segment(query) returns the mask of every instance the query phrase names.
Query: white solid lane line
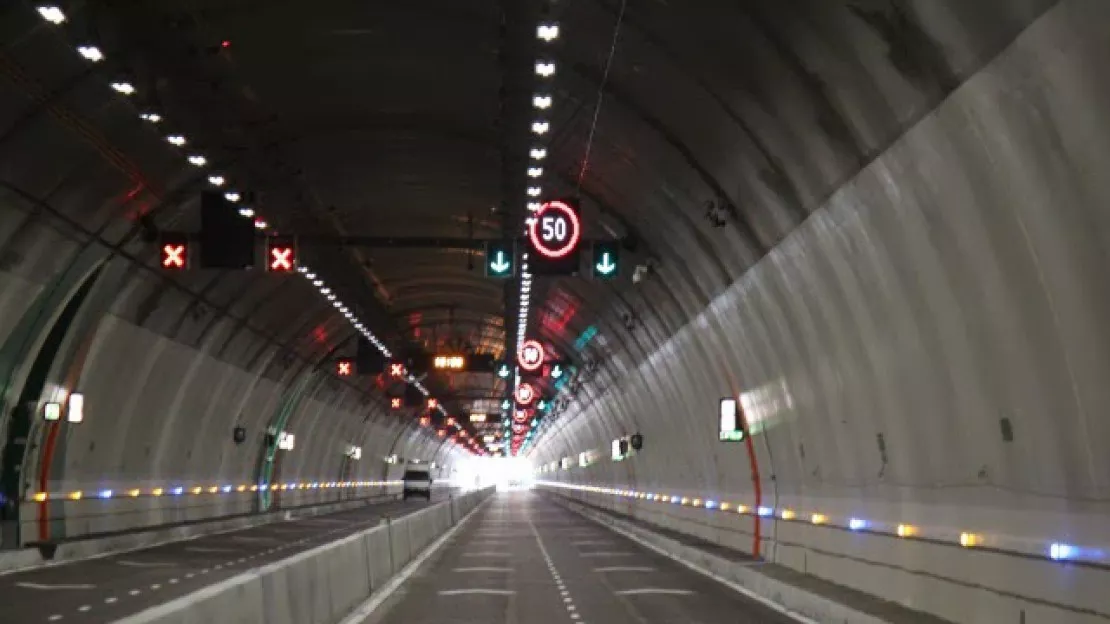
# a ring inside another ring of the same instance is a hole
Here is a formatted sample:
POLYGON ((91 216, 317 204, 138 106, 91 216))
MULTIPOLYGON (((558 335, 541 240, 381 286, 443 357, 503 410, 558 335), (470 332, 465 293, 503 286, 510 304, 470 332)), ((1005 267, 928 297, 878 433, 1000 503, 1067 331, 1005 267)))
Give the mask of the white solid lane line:
POLYGON ((45 590, 65 589, 82 590, 94 589, 96 585, 86 584, 43 584, 27 582, 16 582, 16 586, 30 589, 45 590))
POLYGON ((654 572, 655 568, 650 567, 630 566, 612 566, 608 567, 604 567, 594 568, 593 572, 654 572))
POLYGON ((501 567, 477 566, 479 567, 465 567, 453 569, 453 572, 461 573, 476 572, 511 572, 513 568, 501 567))
POLYGON ((694 592, 687 590, 655 588, 642 588, 638 589, 621 590, 614 592, 617 595, 647 595, 651 594, 658 595, 692 595, 694 592))
POLYGON ((472 588, 470 589, 442 590, 437 593, 440 595, 449 596, 473 594, 488 595, 514 595, 516 591, 501 589, 472 588))

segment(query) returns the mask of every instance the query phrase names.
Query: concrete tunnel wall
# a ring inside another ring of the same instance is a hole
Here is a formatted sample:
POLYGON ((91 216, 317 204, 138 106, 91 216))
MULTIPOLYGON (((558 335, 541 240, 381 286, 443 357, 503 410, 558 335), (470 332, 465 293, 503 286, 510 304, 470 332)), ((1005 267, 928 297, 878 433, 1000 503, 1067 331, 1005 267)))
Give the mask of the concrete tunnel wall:
MULTIPOLYGON (((390 454, 443 462, 451 460, 439 441, 406 428, 406 423, 375 404, 366 405, 366 397, 314 367, 294 366, 276 380, 262 376, 274 354, 263 356, 251 371, 217 359, 208 354, 226 339, 231 322, 212 330, 202 349, 190 348, 115 315, 130 299, 109 279, 101 278, 102 294, 95 285, 52 365, 42 402, 63 399, 69 390, 85 393, 85 423, 48 425, 37 417, 26 465, 29 498, 41 490, 60 500, 47 506, 52 521, 47 535, 39 534, 37 504, 25 505, 23 541, 71 536, 249 512, 257 508, 258 495, 248 491, 211 494, 209 488, 256 484, 266 428, 276 422, 282 409, 293 408, 284 429, 297 437, 293 452, 278 451, 280 467, 273 482, 287 484, 342 482, 378 482, 398 478, 404 466, 384 464, 383 458, 390 454), (344 451, 349 443, 362 446, 364 457, 343 474, 344 451), (235 445, 230 432, 237 423, 248 428, 248 441, 235 445), (114 490, 112 500, 94 499, 104 489, 114 490), (62 499, 74 490, 84 493, 80 501, 62 499), (179 498, 170 495, 174 487, 184 487, 187 494, 179 498), (130 489, 142 489, 139 499, 128 498, 130 489), (166 490, 162 497, 149 496, 154 487, 166 490), (199 496, 187 493, 196 486, 205 489, 199 496), (38 480, 49 474, 43 489, 38 480), (110 303, 104 310, 96 302, 110 303)), ((275 508, 333 501, 398 491, 396 487, 356 487, 278 491, 275 508)), ((4 275, 0 285, 13 317, 36 314, 35 303, 44 287, 4 275)), ((241 341, 241 349, 257 350, 256 341, 241 341)), ((170 298, 163 303, 164 308, 184 303, 170 298)))
MULTIPOLYGON (((90 95, 91 85, 75 84, 66 99, 75 113, 61 121, 15 90, 0 90, 1 118, 13 123, 28 114, 28 120, 8 135, 4 153, 20 156, 0 159, 0 343, 0 434, 7 438, 13 414, 49 331, 83 283, 91 286, 48 364, 44 393, 32 399, 36 410, 20 481, 22 543, 257 511, 259 494, 236 489, 256 484, 266 429, 288 411, 286 430, 297 436, 294 452, 280 452, 279 483, 380 482, 399 478, 403 466, 384 463, 386 454, 437 461, 449 476, 456 451, 384 408, 384 398, 331 377, 321 346, 333 347, 354 330, 299 279, 280 283, 258 273, 221 280, 195 272, 171 278, 141 268, 149 259, 151 246, 133 236, 136 213, 120 218, 120 202, 152 212, 162 223, 179 224, 184 207, 207 175, 166 159, 160 137, 138 133, 131 108, 98 105, 108 94, 90 95), (85 423, 45 424, 40 411, 46 401, 63 400, 71 392, 85 393, 85 423), (145 156, 142 178, 104 153, 103 136, 92 130, 91 120, 112 132, 121 152, 145 156), (282 358, 280 349, 242 319, 269 329, 276 327, 300 357, 282 358), (347 444, 361 445, 364 454, 346 477, 340 476, 347 444), (201 303, 201 296, 231 299, 236 320, 201 303), (232 429, 237 422, 248 429, 248 440, 238 447, 232 441, 232 429), (33 500, 42 491, 51 497, 44 505, 33 500), (111 489, 114 497, 100 501, 98 493, 111 489), (186 488, 181 497, 171 495, 174 487, 186 488), (65 498, 81 491, 80 501, 65 498)), ((398 487, 317 488, 274 492, 274 509, 398 491, 398 487)), ((9 511, 4 547, 11 547, 13 517, 9 511)))
MULTIPOLYGON (((202 350, 188 347, 116 316, 129 299, 106 274, 94 287, 54 361, 42 401, 63 400, 69 390, 85 393, 85 423, 48 425, 37 417, 26 465, 29 498, 41 490, 60 500, 49 504, 50 534, 39 536, 37 511, 23 517, 24 541, 62 537, 243 513, 256 509, 258 495, 249 491, 211 494, 209 488, 256 484, 266 429, 276 422, 282 409, 293 408, 284 429, 297 437, 293 452, 278 451, 280 465, 274 483, 378 482, 397 478, 404 466, 384 464, 383 457, 394 453, 406 458, 450 460, 438 441, 405 428, 405 422, 366 401, 366 397, 314 367, 294 366, 276 380, 261 374, 271 363, 272 353, 262 357, 251 371, 214 358, 209 352, 228 338, 231 322, 212 330, 202 350), (343 474, 344 451, 349 443, 362 446, 364 457, 343 474), (248 428, 248 441, 237 446, 230 435, 236 423, 248 428), (173 487, 204 488, 202 495, 171 496, 173 487), (104 489, 114 490, 112 500, 94 499, 104 489), (82 501, 63 500, 74 491, 83 492, 82 501), (165 489, 163 498, 148 496, 155 487, 165 489), (128 498, 131 489, 142 489, 139 499, 128 498), (44 489, 38 480, 48 475, 44 489)), ((38 314, 35 303, 45 287, 8 276, 0 277, 0 289, 7 301, 5 320, 38 314)), ((384 493, 387 488, 363 486, 354 489, 332 488, 275 492, 279 507, 326 502, 384 493)), ((241 349, 257 350, 256 341, 242 341, 241 349)), ((171 297, 162 306, 182 305, 171 297)), ((144 276, 132 274, 129 280, 142 281, 144 276)))
POLYGON ((839 191, 769 255, 638 367, 594 401, 581 403, 543 432, 532 455, 544 481, 563 484, 560 492, 749 552, 754 551, 755 516, 720 512, 719 504, 773 507, 775 516, 761 519, 761 553, 771 561, 959 622, 1107 622, 1110 618, 1107 568, 1051 561, 1052 543, 1071 544, 1103 565, 1110 548, 1108 513, 1110 414, 1110 288, 1105 277, 1110 241, 1110 182, 1101 165, 1110 161, 1110 83, 1101 72, 1110 53, 1110 5, 1102 2, 1062 2, 1021 35, 1010 47, 839 191), (718 399, 738 395, 749 423, 762 498, 757 504, 748 447, 716 440, 718 399), (610 461, 611 440, 636 432, 644 434, 644 450, 623 461, 610 461), (587 486, 687 498, 685 505, 583 490, 587 486), (846 530, 851 518, 866 520, 873 532, 846 530), (593 453, 590 466, 577 467, 581 452, 593 453), (567 471, 552 466, 565 457, 573 461, 567 471), (898 525, 915 537, 898 538, 898 525))

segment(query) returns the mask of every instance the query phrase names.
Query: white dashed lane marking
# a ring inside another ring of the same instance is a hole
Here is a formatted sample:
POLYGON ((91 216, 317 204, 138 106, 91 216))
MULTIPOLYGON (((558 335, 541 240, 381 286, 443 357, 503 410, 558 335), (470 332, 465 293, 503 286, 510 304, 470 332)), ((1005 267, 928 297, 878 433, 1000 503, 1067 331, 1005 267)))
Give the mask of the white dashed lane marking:
POLYGON ((638 589, 630 589, 617 591, 613 592, 617 595, 691 595, 695 592, 687 590, 656 588, 640 588, 638 589))
POLYGON ((528 523, 532 533, 535 538, 550 572, 563 599, 564 605, 571 620, 577 622, 582 618, 578 613, 572 597, 547 550, 539 533, 531 519, 529 518, 528 523))

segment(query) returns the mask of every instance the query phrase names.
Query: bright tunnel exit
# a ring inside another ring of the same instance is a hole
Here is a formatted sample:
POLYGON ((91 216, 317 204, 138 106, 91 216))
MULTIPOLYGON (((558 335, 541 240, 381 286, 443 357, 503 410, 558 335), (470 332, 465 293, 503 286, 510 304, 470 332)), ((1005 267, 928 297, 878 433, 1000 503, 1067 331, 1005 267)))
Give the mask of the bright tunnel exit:
POLYGON ((495 486, 500 491, 529 489, 533 487, 533 465, 528 459, 516 457, 508 458, 484 457, 477 457, 464 461, 458 465, 454 484, 467 490, 495 486))

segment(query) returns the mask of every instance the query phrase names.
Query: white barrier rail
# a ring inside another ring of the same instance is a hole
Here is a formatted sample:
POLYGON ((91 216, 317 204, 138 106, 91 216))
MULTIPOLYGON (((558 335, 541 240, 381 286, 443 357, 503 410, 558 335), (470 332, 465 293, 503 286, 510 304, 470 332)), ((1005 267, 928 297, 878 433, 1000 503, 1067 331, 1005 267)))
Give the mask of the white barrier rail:
POLYGON ((466 493, 405 516, 385 519, 377 526, 253 570, 121 620, 125 624, 196 624, 212 622, 274 624, 303 624, 309 622, 337 622, 366 600, 445 532, 492 494, 491 488, 466 493))

